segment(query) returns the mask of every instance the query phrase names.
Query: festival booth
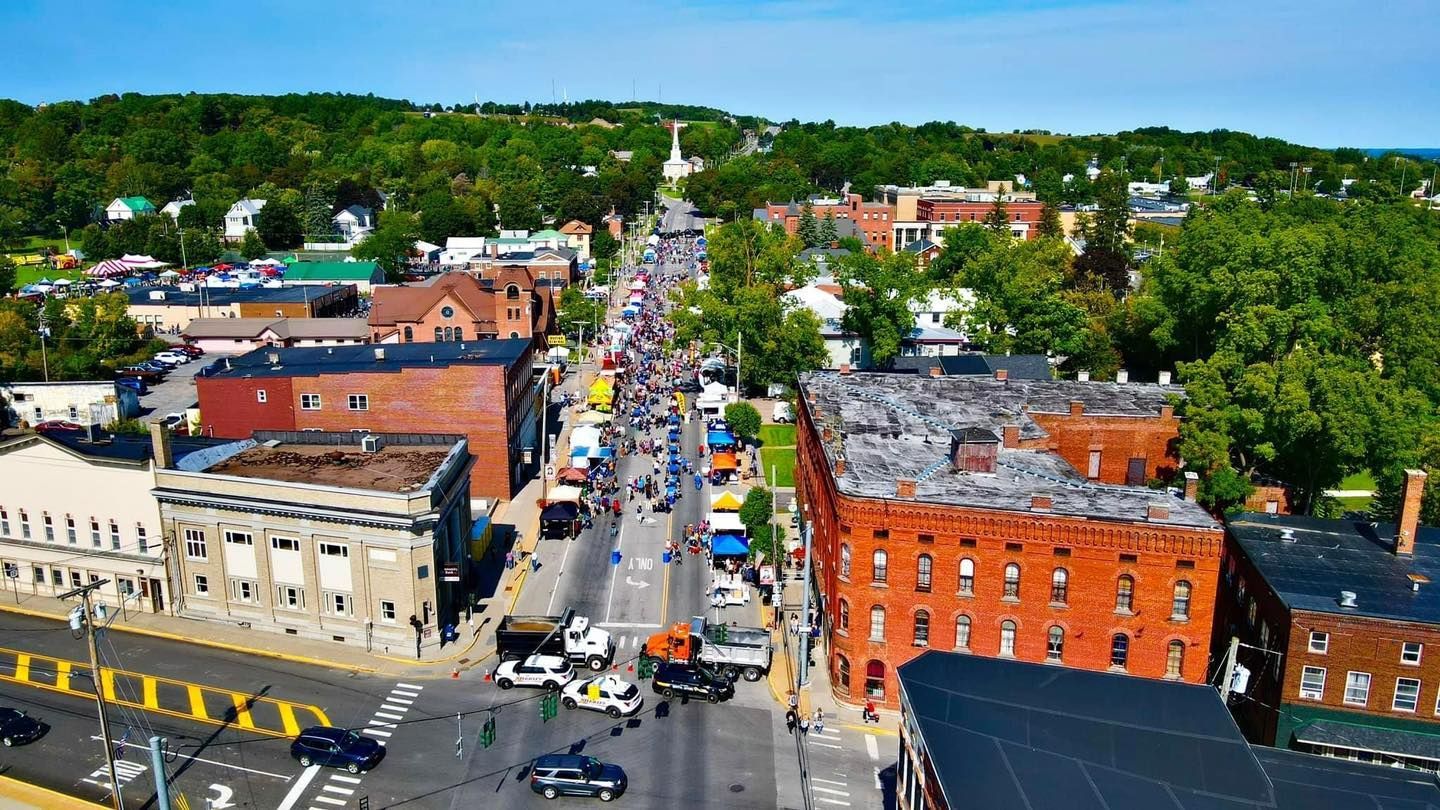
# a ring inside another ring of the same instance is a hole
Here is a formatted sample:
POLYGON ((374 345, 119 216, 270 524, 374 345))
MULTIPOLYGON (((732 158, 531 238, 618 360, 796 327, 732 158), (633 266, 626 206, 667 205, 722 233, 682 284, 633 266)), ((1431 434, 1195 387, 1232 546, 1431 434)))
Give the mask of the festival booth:
POLYGON ((718 560, 722 558, 740 558, 741 562, 749 556, 749 541, 745 536, 731 533, 716 533, 711 544, 712 556, 718 560))
POLYGON ((570 501, 553 502, 543 508, 540 518, 541 524, 540 532, 542 537, 548 539, 571 539, 579 533, 580 527, 580 510, 578 504, 570 501))
POLYGON ((607 413, 611 411, 614 394, 613 386, 604 378, 600 377, 590 387, 588 392, 587 403, 592 409, 607 413))
POLYGON ((734 453, 737 449, 737 443, 734 435, 727 431, 712 430, 707 432, 706 441, 707 448, 710 452, 721 453, 734 453))
MULTIPOLYGON (((129 275, 132 268, 120 261, 111 259, 103 261, 85 271, 86 275, 95 278, 108 278, 129 275)), ((49 283, 43 281, 40 283, 49 283)))
POLYGON ((577 419, 578 425, 597 425, 609 423, 613 418, 612 414, 592 410, 581 413, 577 419))
POLYGON ((718 534, 724 533, 729 534, 746 535, 746 528, 740 520, 738 512, 712 512, 708 516, 710 528, 718 534))
POLYGON ((587 470, 576 467, 563 467, 557 470, 556 481, 566 484, 585 484, 589 479, 587 470))
POLYGON ((728 490, 722 490, 720 493, 712 494, 710 506, 712 512, 738 512, 742 506, 743 500, 735 493, 728 490))
POLYGON ((734 453, 717 453, 712 455, 710 465, 710 477, 712 485, 721 485, 738 479, 738 461, 734 453))

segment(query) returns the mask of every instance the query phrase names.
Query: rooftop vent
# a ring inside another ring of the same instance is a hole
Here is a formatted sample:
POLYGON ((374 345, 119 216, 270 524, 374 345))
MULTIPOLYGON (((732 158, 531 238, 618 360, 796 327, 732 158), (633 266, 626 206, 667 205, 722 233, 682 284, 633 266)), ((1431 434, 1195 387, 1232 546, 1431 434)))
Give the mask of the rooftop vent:
POLYGON ((1124 384, 1128 383, 1128 371, 1124 369, 1119 369, 1116 374, 1116 383, 1120 384, 1124 384))
POLYGON ((362 451, 366 453, 377 453, 380 451, 382 444, 380 437, 373 435, 365 435, 361 440, 362 451))
POLYGON ((1353 608, 1357 606, 1357 596, 1355 592, 1346 590, 1341 590, 1339 596, 1338 603, 1340 607, 1353 608))
POLYGON ((377 362, 385 360, 385 349, 382 347, 375 347, 374 350, 374 355, 377 362))
POLYGON ((1170 371, 1160 371, 1158 374, 1158 384, 1162 386, 1167 386, 1171 384, 1172 375, 1170 371))
POLYGON ((279 365, 280 360, 280 356, 278 352, 268 352, 267 355, 268 362, 272 365, 279 365))
POLYGON ((1077 374, 1077 380, 1080 382, 1089 382, 1091 375, 1089 371, 1079 371, 1077 374))
POLYGON ((1294 543, 1296 540, 1293 528, 1287 528, 1280 529, 1280 538, 1282 542, 1289 543, 1294 543))

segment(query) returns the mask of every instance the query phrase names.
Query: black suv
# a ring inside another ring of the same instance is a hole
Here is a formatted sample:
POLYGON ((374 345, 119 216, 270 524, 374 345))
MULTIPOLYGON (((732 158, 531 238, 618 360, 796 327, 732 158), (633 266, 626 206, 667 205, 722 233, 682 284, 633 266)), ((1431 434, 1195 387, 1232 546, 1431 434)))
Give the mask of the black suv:
POLYGON ((591 756, 551 754, 538 757, 531 766, 530 789, 550 800, 563 795, 593 797, 608 802, 624 793, 628 785, 628 777, 619 765, 603 763, 591 756))
POLYGON ((722 675, 704 667, 671 662, 660 664, 654 673, 653 684, 654 690, 668 700, 678 694, 703 698, 713 704, 734 697, 734 683, 722 675))

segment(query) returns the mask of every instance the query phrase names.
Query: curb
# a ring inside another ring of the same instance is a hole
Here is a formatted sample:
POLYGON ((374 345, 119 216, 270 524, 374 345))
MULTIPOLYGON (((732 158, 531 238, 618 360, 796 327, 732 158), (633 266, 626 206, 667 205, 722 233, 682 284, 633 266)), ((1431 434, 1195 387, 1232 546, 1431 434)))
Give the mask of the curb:
POLYGON ((0 799, 8 800, 0 803, 7 807, 31 809, 36 808, 69 808, 73 810, 89 810, 93 808, 108 808, 109 805, 96 803, 8 776, 0 776, 0 799), (32 800, 42 802, 38 804, 31 804, 32 800))
MULTIPOLYGON (((114 629, 123 632, 230 651, 250 655, 255 655, 297 663, 334 669, 339 669, 371 673, 377 672, 378 668, 361 665, 345 665, 322 659, 247 647, 208 639, 186 636, 163 631, 126 625, 111 625, 110 629, 114 629)), ((65 617, 46 612, 6 605, 0 605, 0 611, 64 622, 65 617)))

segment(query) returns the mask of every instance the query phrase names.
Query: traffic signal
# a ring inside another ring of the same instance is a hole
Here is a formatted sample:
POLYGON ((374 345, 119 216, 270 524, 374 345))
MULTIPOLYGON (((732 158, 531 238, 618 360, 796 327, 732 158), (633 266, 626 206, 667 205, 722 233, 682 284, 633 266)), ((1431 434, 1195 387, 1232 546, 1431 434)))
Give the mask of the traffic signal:
POLYGON ((547 721, 557 716, 558 712, 558 694, 551 692, 543 697, 540 705, 542 721, 547 721))
POLYGON ((716 643, 723 644, 727 643, 728 637, 728 627, 723 624, 716 625, 715 631, 716 643))
POLYGON ((641 656, 637 665, 637 673, 639 678, 643 680, 650 679, 653 675, 654 665, 652 659, 647 656, 641 656))
POLYGON ((492 716, 487 718, 482 727, 479 737, 479 745, 483 748, 488 748, 494 744, 496 737, 496 719, 492 716))

